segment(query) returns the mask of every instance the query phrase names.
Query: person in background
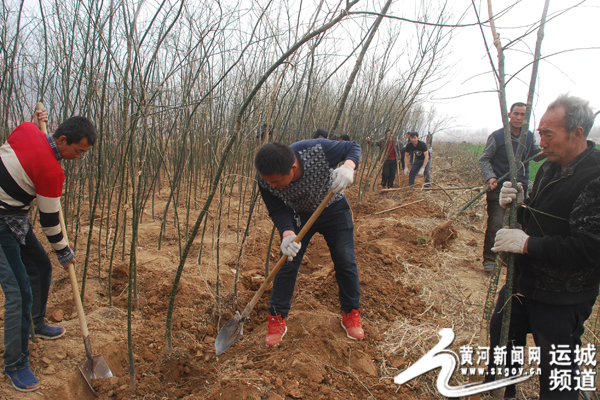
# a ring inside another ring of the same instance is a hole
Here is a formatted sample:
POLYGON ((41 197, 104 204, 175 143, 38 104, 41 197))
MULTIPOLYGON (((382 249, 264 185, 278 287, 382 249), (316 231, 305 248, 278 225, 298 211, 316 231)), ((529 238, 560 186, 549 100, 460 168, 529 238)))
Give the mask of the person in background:
MULTIPOLYGON (((374 141, 374 145, 380 148, 384 148, 385 156, 385 160, 382 168, 381 185, 382 188, 393 188, 394 181, 398 170, 398 159, 403 146, 399 141, 394 140, 393 135, 391 135, 391 129, 387 129, 383 138, 374 141)), ((370 137, 366 138, 367 143, 370 143, 370 137)))
POLYGON ((264 343, 269 347, 278 346, 287 331, 287 319, 300 265, 308 244, 316 232, 322 234, 329 248, 337 280, 342 316, 341 325, 350 339, 362 340, 365 334, 361 324, 359 279, 354 249, 354 227, 350 207, 343 190, 351 184, 361 156, 361 147, 354 141, 334 141, 323 139, 310 139, 297 142, 289 146, 274 142, 263 145, 256 154, 255 161, 260 192, 270 217, 281 235, 281 254, 289 258, 274 278, 268 317, 268 332, 264 343), (294 242, 295 237, 331 189, 335 194, 329 203, 308 231, 300 243, 294 242))
MULTIPOLYGON (((410 141, 406 146, 405 164, 404 173, 409 176, 408 186, 414 186, 416 176, 423 176, 429 160, 429 153, 425 142, 418 140, 418 132, 409 132, 408 134, 410 141), (409 170, 408 165, 412 165, 409 170)), ((425 176, 425 187, 429 187, 430 180, 430 176, 425 176)))
MULTIPOLYGON (((260 140, 264 140, 267 132, 267 124, 265 123, 260 126, 261 127, 257 130, 256 137, 262 139, 260 140)), ((272 139, 273 137, 274 132, 273 125, 269 125, 268 134, 269 132, 269 138, 272 139)))
POLYGON ((329 132, 326 130, 319 128, 314 132, 313 137, 313 139, 323 138, 326 139, 328 138, 329 132))
MULTIPOLYGON (((540 400, 575 400, 579 398, 579 388, 595 391, 595 371, 590 380, 578 366, 585 357, 579 350, 585 322, 589 317, 599 292, 600 274, 600 152, 587 137, 593 125, 595 116, 587 101, 574 96, 562 95, 549 105, 539 124, 540 145, 548 159, 538 170, 531 193, 526 199, 522 187, 513 188, 510 181, 504 182, 499 195, 499 204, 504 208, 514 201, 525 206, 518 208, 518 220, 522 229, 500 229, 497 233, 492 251, 515 253, 514 291, 510 317, 507 367, 511 368, 512 352, 515 346, 526 346, 526 335, 532 333, 536 346, 540 348, 541 358, 539 365, 540 400)), ((490 325, 490 349, 499 345, 503 311, 505 307, 505 287, 500 291, 490 325)), ((515 385, 505 389, 505 398, 515 398, 515 385)), ((499 367, 492 356, 489 367, 499 367)), ((596 364, 595 355, 591 361, 596 364)))
POLYGON ((43 110, 34 114, 33 123, 27 122, 20 125, 10 134, 6 142, 0 148, 0 231, 0 282, 5 298, 4 329, 4 369, 14 388, 20 391, 32 391, 40 388, 40 383, 29 367, 29 337, 32 324, 37 338, 53 340, 62 337, 66 331, 64 327, 54 327, 45 322, 46 307, 52 279, 52 264, 46 252, 34 234, 29 218, 30 203, 36 198, 41 228, 57 255, 59 263, 65 267, 75 261, 73 252, 65 240, 59 220, 60 199, 65 176, 59 160, 80 158, 95 142, 97 137, 94 125, 86 117, 72 117, 62 122, 53 135, 41 133, 40 122, 47 123, 47 112, 43 110))
MULTIPOLYGON (((484 149, 480 157, 479 162, 484 181, 489 188, 486 197, 488 219, 484 241, 483 256, 484 271, 493 271, 495 263, 496 254, 491 250, 496 233, 503 225, 504 213, 504 208, 500 207, 498 200, 501 185, 504 180, 499 182, 498 178, 508 173, 510 169, 504 136, 504 127, 491 134, 488 138, 484 149)), ((526 111, 526 104, 519 102, 512 104, 509 115, 508 114, 513 154, 517 154, 518 142, 526 111)), ((541 150, 536 146, 533 133, 528 130, 522 160, 524 161, 541 150)), ((520 165, 518 180, 527 191, 529 179, 529 161, 520 165)))

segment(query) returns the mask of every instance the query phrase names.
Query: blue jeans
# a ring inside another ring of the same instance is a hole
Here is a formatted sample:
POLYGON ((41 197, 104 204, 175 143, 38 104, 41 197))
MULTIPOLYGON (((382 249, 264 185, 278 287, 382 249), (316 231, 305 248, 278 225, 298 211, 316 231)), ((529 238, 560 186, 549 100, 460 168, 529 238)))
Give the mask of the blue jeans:
MULTIPOLYGON (((423 165, 423 160, 414 160, 411 166, 409 177, 408 185, 413 186, 415 182, 416 177, 420 169, 423 165)), ((427 165, 424 172, 424 179, 426 184, 431 182, 429 181, 431 181, 429 169, 427 169, 427 165)), ((425 185, 425 187, 429 187, 429 185, 425 185)))
MULTIPOLYGON (((575 349, 577 345, 581 346, 581 337, 584 331, 584 323, 590 316, 595 299, 580 304, 570 305, 554 305, 542 303, 520 296, 513 297, 509 330, 509 341, 507 357, 507 366, 519 368, 519 364, 510 364, 512 346, 526 346, 526 337, 528 333, 532 333, 536 346, 540 347, 541 353, 541 361, 539 365, 542 373, 539 377, 540 387, 540 400, 578 400, 580 391, 575 390, 550 390, 550 376, 553 371, 569 370, 572 378, 580 368, 575 362, 575 349), (572 362, 567 365, 550 365, 551 359, 552 345, 567 345, 571 351, 567 354, 572 362)), ((505 303, 505 288, 503 287, 499 294, 495 310, 490 323, 490 366, 494 366, 492 349, 499 344, 502 319, 502 309, 505 303)), ((505 393, 514 393, 514 386, 508 386, 505 393)), ((575 386, 575 380, 571 379, 571 389, 575 386)))
MULTIPOLYGON (((342 311, 349 313, 354 309, 360 309, 360 296, 359 279, 355 257, 352 215, 346 197, 326 208, 306 234, 301 243, 301 249, 291 262, 286 262, 273 280, 273 288, 268 312, 273 315, 281 315, 286 318, 290 309, 298 272, 303 256, 310 241, 315 233, 321 233, 326 240, 334 265, 335 275, 339 290, 339 299, 342 311)), ((310 214, 299 213, 303 225, 309 219, 310 214)), ((297 234, 300 229, 296 225, 295 229, 297 234)))
POLYGON ((429 184, 431 181, 431 168, 432 160, 431 153, 427 164, 424 171, 425 180, 426 184, 425 183, 424 187, 428 187, 432 186, 429 184))
POLYGON ((0 217, 0 284, 5 296, 4 333, 4 342, 5 346, 4 361, 5 369, 13 371, 24 367, 29 364, 28 358, 29 354, 28 345, 32 317, 36 329, 44 325, 45 321, 46 306, 52 277, 52 265, 46 252, 35 236, 31 227, 27 233, 25 246, 20 244, 4 221, 0 217))

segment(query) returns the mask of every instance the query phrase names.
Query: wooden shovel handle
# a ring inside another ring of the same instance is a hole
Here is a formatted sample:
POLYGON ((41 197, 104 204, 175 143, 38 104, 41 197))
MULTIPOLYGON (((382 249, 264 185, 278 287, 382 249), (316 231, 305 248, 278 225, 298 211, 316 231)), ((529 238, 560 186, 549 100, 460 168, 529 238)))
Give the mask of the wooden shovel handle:
MULTIPOLYGON (((40 129, 43 133, 47 134, 47 126, 45 122, 43 121, 39 121, 40 127, 40 129)), ((37 102, 36 105, 36 111, 40 111, 43 109, 43 105, 41 102, 37 102)))
MULTIPOLYGON (((69 275, 71 283, 73 295, 74 302, 76 306, 78 316, 82 334, 84 339, 85 340, 89 335, 86 319, 84 311, 79 293, 79 288, 75 271, 75 268, 71 262, 68 266, 69 275)), ((63 216, 62 207, 60 207, 59 212, 59 218, 62 232, 65 240, 68 244, 67 234, 63 216)))
MULTIPOLYGON (((245 308, 241 316, 242 320, 246 319, 261 297, 268 286, 273 280, 286 261, 288 256, 283 255, 258 290, 250 302, 245 308)), ((330 191, 328 193, 314 212, 293 241, 299 244, 303 238, 316 220, 320 215, 334 195, 334 192, 330 191)))

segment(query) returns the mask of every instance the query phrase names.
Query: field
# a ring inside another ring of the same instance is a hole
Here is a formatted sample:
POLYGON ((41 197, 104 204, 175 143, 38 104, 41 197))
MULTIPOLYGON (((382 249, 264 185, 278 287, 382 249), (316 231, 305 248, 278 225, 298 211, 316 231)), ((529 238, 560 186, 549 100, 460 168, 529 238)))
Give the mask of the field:
MULTIPOLYGON (((173 351, 165 352, 165 322, 167 306, 178 259, 178 242, 170 227, 159 251, 156 245, 161 220, 151 218, 147 209, 140 229, 137 258, 139 307, 132 312, 132 337, 135 372, 133 388, 129 376, 127 317, 128 261, 117 262, 112 274, 113 307, 107 301, 105 248, 98 258, 92 255, 85 305, 94 353, 104 355, 115 377, 93 381, 100 399, 409 399, 442 399, 436 388, 437 370, 398 387, 392 378, 419 359, 438 342, 441 328, 452 328, 456 337, 451 349, 458 354, 460 346, 479 344, 480 324, 489 275, 483 271, 480 259, 485 216, 482 199, 458 218, 447 218, 482 187, 476 173, 464 174, 451 165, 477 162, 457 145, 437 149, 433 170, 433 181, 447 190, 425 191, 408 189, 368 192, 359 203, 355 185, 347 193, 354 213, 357 259, 359 267, 365 340, 358 342, 347 339, 342 329, 333 268, 325 243, 319 235, 313 239, 301 267, 288 324, 288 332, 280 348, 268 349, 263 344, 266 328, 266 310, 270 293, 268 289, 246 322, 243 337, 221 356, 215 356, 214 342, 219 329, 237 310, 241 311, 264 280, 266 258, 272 266, 277 260, 277 242, 267 255, 272 225, 263 208, 253 223, 244 246, 237 296, 232 293, 238 248, 234 213, 222 215, 219 243, 204 243, 201 264, 195 261, 201 245, 195 244, 178 289, 173 322, 173 351)), ((55 342, 39 341, 31 344, 31 363, 44 388, 37 393, 17 395, 19 399, 91 400, 95 398, 76 368, 85 355, 67 273, 56 265, 48 313, 49 321, 67 328, 66 337, 55 342)), ((519 399, 535 398, 535 383, 531 381, 519 386, 519 399)), ((6 381, 0 387, 0 398, 18 398, 6 381)), ((168 197, 166 191, 156 199, 156 207, 164 206, 168 197)), ((239 196, 227 200, 233 212, 239 205, 239 196)), ((453 385, 464 383, 466 378, 455 373, 453 385)), ((402 188, 407 182, 402 173, 397 181, 402 188)), ((206 236, 216 226, 209 226, 206 236)))

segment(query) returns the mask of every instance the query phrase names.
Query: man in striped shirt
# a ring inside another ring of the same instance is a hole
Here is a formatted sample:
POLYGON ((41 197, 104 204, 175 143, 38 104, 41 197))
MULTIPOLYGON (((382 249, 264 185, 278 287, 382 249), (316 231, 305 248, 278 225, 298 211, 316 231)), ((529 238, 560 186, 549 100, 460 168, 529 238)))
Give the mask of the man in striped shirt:
POLYGON ((65 328, 49 326, 45 321, 46 306, 52 277, 52 267, 49 257, 33 232, 28 214, 32 200, 36 198, 42 230, 55 251, 60 264, 66 267, 74 261, 74 254, 64 238, 59 221, 60 198, 65 177, 59 160, 78 158, 96 142, 96 131, 94 126, 86 117, 73 117, 66 120, 59 126, 53 135, 41 133, 40 122, 47 122, 47 112, 43 110, 35 113, 33 121, 21 124, 10 134, 6 142, 0 148, 0 283, 5 296, 4 335, 4 368, 14 387, 20 391, 37 390, 41 385, 29 368, 28 342, 32 320, 36 336, 43 339, 57 339, 65 334, 65 328))

